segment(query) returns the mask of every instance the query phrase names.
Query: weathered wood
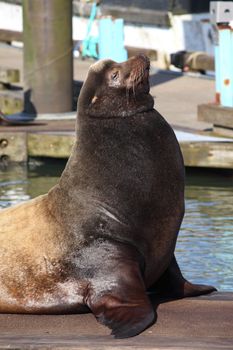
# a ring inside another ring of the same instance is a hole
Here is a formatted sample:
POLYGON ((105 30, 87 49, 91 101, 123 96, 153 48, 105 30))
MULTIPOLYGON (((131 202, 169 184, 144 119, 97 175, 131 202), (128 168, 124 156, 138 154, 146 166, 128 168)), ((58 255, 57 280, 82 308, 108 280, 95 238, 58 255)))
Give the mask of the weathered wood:
POLYGON ((225 107, 215 104, 203 104, 198 106, 198 120, 203 121, 209 122, 213 124, 218 126, 222 126, 230 128, 233 128, 233 108, 225 107))
MULTIPOLYGON (((181 142, 180 144, 184 159, 185 166, 192 167, 214 168, 233 169, 233 142, 181 142)), ((39 157, 64 158, 68 158, 70 154, 75 138, 73 133, 37 133, 27 133, 27 148, 28 156, 39 157)), ((14 157, 11 154, 20 154, 21 144, 17 141, 14 149, 10 154, 10 159, 16 161, 18 156, 14 157), (20 149, 16 152, 19 147, 20 149)), ((25 138, 25 134, 14 133, 17 140, 22 137, 25 138)), ((9 154, 8 149, 3 149, 2 154, 9 154)), ((24 153, 23 161, 26 159, 25 152, 24 153)), ((2 138, 7 133, 1 134, 2 138)), ((20 157, 20 161, 22 161, 20 157)))
POLYGON ((0 92, 0 109, 3 114, 11 114, 19 112, 23 110, 24 100, 23 101, 23 96, 22 92, 21 94, 15 91, 3 90, 1 91, 0 92))
POLYGON ((6 84, 11 83, 15 83, 20 81, 20 73, 18 69, 14 69, 8 68, 0 67, 0 83, 4 83, 6 84))
POLYGON ((205 52, 194 52, 178 51, 178 52, 171 54, 171 64, 183 70, 184 71, 214 71, 215 69, 215 61, 214 56, 209 55, 205 52))
POLYGON ((229 137, 233 138, 233 128, 229 128, 215 125, 213 127, 213 132, 218 135, 223 135, 221 136, 229 137))
POLYGON ((55 134, 49 134, 33 133, 29 133, 28 136, 28 152, 29 156, 37 157, 41 157, 64 158, 68 158, 71 152, 71 149, 75 139, 74 135, 68 134, 69 135, 55 134))
POLYGON ((5 133, 0 132, 0 162, 26 162, 27 160, 27 150, 26 133, 17 133, 3 132, 5 133))
POLYGON ((63 350, 67 349, 92 350, 174 350, 182 349, 189 350, 232 350, 233 338, 233 293, 214 293, 205 297, 190 298, 162 303, 155 300, 151 302, 157 310, 157 322, 138 336, 126 339, 114 339, 110 335, 109 329, 98 323, 92 314, 64 315, 0 315, 0 349, 52 349, 63 350))
POLYGON ((214 56, 208 55, 207 53, 203 52, 191 52, 185 54, 185 63, 184 61, 185 66, 189 67, 190 70, 199 71, 203 70, 204 71, 214 71, 215 69, 215 61, 214 56))
MULTIPOLYGON (((184 159, 185 166, 194 167, 217 168, 233 169, 233 142, 181 142, 180 144, 184 159)), ((60 134, 52 133, 48 134, 42 133, 28 133, 28 152, 29 156, 39 157, 68 158, 75 138, 73 134, 60 134), (41 142, 42 138, 44 142, 41 142)))
POLYGON ((32 114, 39 113, 58 113, 67 112, 72 110, 73 55, 72 28, 72 1, 61 0, 39 1, 23 0, 23 7, 24 41, 24 79, 25 101, 25 111, 32 114))
POLYGON ((155 25, 155 24, 162 27, 169 27, 171 26, 168 12, 166 11, 159 11, 147 9, 142 9, 134 7, 112 6, 106 4, 106 5, 101 6, 101 10, 103 15, 109 15, 115 18, 123 18, 126 22, 140 24, 155 25))
POLYGON ((13 41, 17 41, 22 42, 23 40, 23 33, 18 31, 14 31, 10 30, 0 29, 0 42, 4 42, 9 43, 13 41))
POLYGON ((185 142, 180 144, 181 148, 184 159, 185 166, 193 167, 214 168, 218 168, 233 169, 233 142, 195 142, 191 143, 185 142))
POLYGON ((156 50, 150 49, 141 48, 135 47, 125 46, 125 50, 126 49, 128 53, 128 57, 130 58, 131 57, 139 54, 142 53, 150 58, 150 60, 157 60, 158 58, 158 54, 156 50))

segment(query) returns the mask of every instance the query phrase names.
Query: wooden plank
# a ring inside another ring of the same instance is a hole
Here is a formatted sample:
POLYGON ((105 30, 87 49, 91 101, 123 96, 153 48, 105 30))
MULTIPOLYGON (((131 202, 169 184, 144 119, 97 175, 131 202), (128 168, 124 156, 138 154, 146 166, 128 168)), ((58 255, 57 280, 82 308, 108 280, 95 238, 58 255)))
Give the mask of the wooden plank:
POLYGON ((62 315, 0 315, 0 349, 50 349, 63 350, 67 349, 86 350, 174 350, 182 349, 189 350, 232 350, 233 338, 233 293, 213 293, 205 297, 189 298, 161 303, 158 299, 154 298, 152 304, 156 311, 157 315, 157 319, 154 324, 138 336, 126 339, 115 339, 110 336, 110 330, 98 323, 92 314, 62 315))
POLYGON ((0 32, 0 41, 3 42, 9 43, 13 41, 17 41, 22 42, 23 40, 23 33, 18 31, 9 30, 1 29, 0 32))
POLYGON ((233 169, 233 142, 193 142, 189 143, 185 142, 180 144, 181 148, 184 159, 185 166, 194 167, 212 168, 216 168, 233 169))
MULTIPOLYGON (((193 167, 214 168, 218 168, 233 169, 233 142, 182 142, 180 144, 184 159, 185 166, 193 167)), ((29 156, 40 157, 67 158, 69 157, 75 138, 74 134, 58 134, 52 133, 48 134, 42 133, 28 133, 28 152, 29 156), (44 142, 40 142, 42 138, 44 142)))
POLYGON ((233 108, 225 107, 215 104, 202 104, 198 106, 198 120, 200 121, 204 121, 209 122, 215 125, 229 127, 229 128, 233 128, 233 108))
MULTIPOLYGON (((151 8, 147 8, 142 4, 143 9, 135 6, 125 6, 125 4, 119 5, 119 2, 115 5, 116 0, 113 5, 108 3, 100 3, 101 7, 101 13, 104 15, 108 15, 112 16, 116 18, 122 18, 126 21, 132 23, 143 24, 141 23, 165 27, 170 27, 169 13, 167 9, 162 9, 158 10, 151 8)), ((73 0, 73 11, 74 15, 79 15, 83 16, 88 17, 90 16, 91 8, 91 3, 87 3, 78 1, 79 0, 73 0)))
POLYGON ((0 132, 0 162, 26 162, 27 160, 27 150, 26 133, 22 133, 0 132))
POLYGON ((0 91, 0 109, 3 114, 13 114, 19 112, 23 110, 24 103, 23 94, 22 92, 11 91, 7 90, 2 90, 4 91, 0 91))
POLYGON ((141 48, 128 46, 125 46, 126 51, 127 50, 129 58, 139 54, 141 53, 149 57, 151 61, 152 60, 157 60, 158 58, 158 52, 156 50, 150 49, 141 48))
POLYGON ((103 5, 101 8, 102 14, 106 16, 111 16, 115 18, 123 18, 126 22, 140 24, 155 25, 163 27, 167 27, 166 28, 171 26, 168 12, 166 11, 159 11, 148 9, 142 9, 134 7, 112 6, 107 5, 103 5))
POLYGON ((178 52, 171 54, 171 64, 178 68, 182 69, 184 71, 207 71, 205 70, 214 71, 215 69, 215 61, 214 56, 212 56, 204 52, 194 52, 178 51, 178 52))
POLYGON ((18 69, 16 69, 0 67, 0 82, 3 83, 7 84, 10 83, 15 83, 20 81, 20 73, 18 69))
POLYGON ((233 138, 233 128, 229 128, 221 126, 214 125, 213 130, 214 133, 220 135, 229 137, 233 138))
POLYGON ((71 152, 71 149, 75 139, 75 136, 71 134, 65 135, 59 134, 55 134, 29 133, 28 136, 28 152, 29 156, 37 157, 41 157, 64 158, 68 158, 71 152))

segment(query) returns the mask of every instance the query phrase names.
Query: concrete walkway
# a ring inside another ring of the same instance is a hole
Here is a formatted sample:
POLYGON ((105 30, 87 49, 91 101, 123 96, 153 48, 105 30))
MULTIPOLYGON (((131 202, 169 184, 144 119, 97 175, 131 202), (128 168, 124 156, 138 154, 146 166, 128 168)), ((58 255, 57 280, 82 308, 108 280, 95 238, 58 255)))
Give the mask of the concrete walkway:
POLYGON ((183 127, 198 130, 210 129, 213 125, 203 122, 197 120, 197 106, 200 104, 213 102, 215 97, 215 80, 206 77, 182 75, 181 74, 166 72, 161 72, 151 76, 151 93, 155 100, 155 107, 164 117, 168 122, 174 126, 183 127))
MULTIPOLYGON (((172 301, 160 304, 157 308, 157 322, 143 333, 133 338, 118 340, 112 338, 109 334, 109 330, 98 323, 92 314, 78 315, 56 315, 52 316, 16 315, 0 315, 0 349, 32 349, 36 348, 47 349, 47 348, 58 349, 68 348, 73 349, 96 349, 100 350, 127 349, 170 349, 174 350, 181 349, 192 350, 200 349, 202 350, 233 349, 233 293, 214 293, 209 296, 172 301)), ((156 300, 152 302, 156 306, 156 300)))

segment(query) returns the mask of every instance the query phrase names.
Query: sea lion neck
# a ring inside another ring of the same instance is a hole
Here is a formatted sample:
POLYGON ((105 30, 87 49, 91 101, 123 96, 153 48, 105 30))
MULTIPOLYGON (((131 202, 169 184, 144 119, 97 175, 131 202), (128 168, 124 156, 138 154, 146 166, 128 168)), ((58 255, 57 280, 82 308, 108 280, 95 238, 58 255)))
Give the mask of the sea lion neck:
POLYGON ((130 117, 142 113, 147 112, 152 110, 154 105, 154 101, 153 97, 149 94, 138 94, 134 96, 133 94, 127 96, 127 92, 119 94, 117 94, 113 91, 110 91, 106 94, 102 94, 101 96, 97 97, 95 101, 88 108, 86 112, 86 116, 90 118, 102 118, 106 119, 111 118, 121 118, 130 117))

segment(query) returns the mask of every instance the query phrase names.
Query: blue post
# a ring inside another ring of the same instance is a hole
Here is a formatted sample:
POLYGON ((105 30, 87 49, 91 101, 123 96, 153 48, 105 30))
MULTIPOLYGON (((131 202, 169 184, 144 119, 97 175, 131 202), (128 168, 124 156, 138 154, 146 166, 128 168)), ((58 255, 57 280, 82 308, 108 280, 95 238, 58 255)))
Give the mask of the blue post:
POLYGON ((123 19, 119 19, 113 20, 110 18, 103 18, 99 20, 99 58, 104 59, 108 58, 113 60, 117 62, 121 62, 127 60, 127 52, 124 48, 124 24, 123 19))
POLYGON ((231 43, 231 49, 230 53, 231 61, 231 86, 230 84, 231 88, 231 107, 233 107, 233 29, 231 26, 231 39, 230 37, 231 43))
POLYGON ((215 78, 216 96, 216 103, 219 104, 221 103, 220 94, 221 88, 221 84, 220 67, 220 56, 219 43, 216 43, 215 48, 215 78))
POLYGON ((96 16, 97 12, 97 3, 95 3, 92 5, 90 17, 88 23, 86 36, 83 42, 82 47, 82 56, 84 57, 88 56, 89 57, 98 58, 97 51, 98 38, 93 37, 91 36, 91 32, 92 26, 96 16))
POLYGON ((219 26, 219 49, 220 71, 220 101, 223 106, 229 107, 233 107, 233 38, 232 29, 229 27, 223 27, 219 26))
POLYGON ((232 26, 233 16, 233 1, 210 1, 210 18, 211 22, 217 30, 217 39, 215 47, 215 59, 216 81, 216 101, 221 103, 222 106, 233 108, 233 30, 232 26))

